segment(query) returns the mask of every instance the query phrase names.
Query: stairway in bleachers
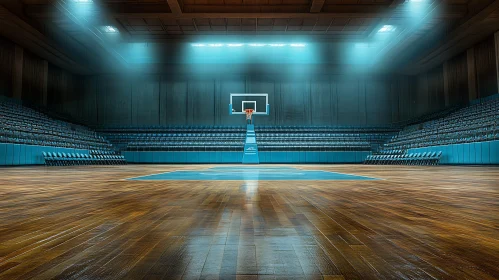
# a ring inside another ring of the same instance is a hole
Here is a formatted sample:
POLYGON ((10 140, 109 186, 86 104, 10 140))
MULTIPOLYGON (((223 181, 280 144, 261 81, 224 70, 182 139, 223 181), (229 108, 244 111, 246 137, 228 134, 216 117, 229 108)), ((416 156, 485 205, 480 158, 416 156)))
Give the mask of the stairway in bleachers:
POLYGON ((259 164, 259 158, 258 147, 256 138, 255 129, 254 125, 247 125, 246 139, 245 141, 243 157, 242 162, 244 164, 259 164))
POLYGON ((373 148, 382 143, 398 130, 388 127, 367 127, 286 126, 255 126, 251 125, 247 127, 235 126, 174 126, 152 127, 117 127, 100 130, 115 146, 120 147, 128 162, 145 163, 275 163, 361 163, 371 152, 373 148))

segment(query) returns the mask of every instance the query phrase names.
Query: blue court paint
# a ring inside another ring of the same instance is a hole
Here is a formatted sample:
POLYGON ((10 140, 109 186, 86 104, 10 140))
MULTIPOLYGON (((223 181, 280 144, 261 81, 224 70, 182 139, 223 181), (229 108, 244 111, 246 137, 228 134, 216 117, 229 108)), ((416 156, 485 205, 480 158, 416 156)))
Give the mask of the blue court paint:
POLYGON ((288 167, 241 167, 237 166, 231 167, 216 167, 207 169, 195 170, 188 170, 168 172, 159 174, 148 175, 129 179, 130 180, 216 180, 258 180, 273 181, 296 180, 377 180, 379 179, 368 177, 318 170, 306 170, 288 167))

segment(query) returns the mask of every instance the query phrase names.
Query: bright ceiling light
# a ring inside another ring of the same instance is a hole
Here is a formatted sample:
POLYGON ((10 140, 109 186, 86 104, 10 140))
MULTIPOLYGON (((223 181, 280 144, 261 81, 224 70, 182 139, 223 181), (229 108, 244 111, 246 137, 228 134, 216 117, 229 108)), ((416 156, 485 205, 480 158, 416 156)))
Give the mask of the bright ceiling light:
POLYGON ((103 30, 105 31, 103 32, 110 33, 118 33, 118 29, 112 26, 104 26, 103 30))
POLYGON ((380 33, 386 33, 395 31, 396 27, 392 25, 385 25, 381 27, 378 31, 380 33))
POLYGON ((77 3, 83 3, 81 4, 88 3, 93 3, 93 0, 72 0, 72 2, 77 3))
POLYGON ((191 46, 196 47, 241 47, 245 46, 256 47, 266 47, 264 46, 273 47, 283 47, 287 46, 294 47, 304 47, 307 45, 303 43, 294 43, 290 44, 280 43, 248 43, 250 44, 242 43, 192 43, 191 46))

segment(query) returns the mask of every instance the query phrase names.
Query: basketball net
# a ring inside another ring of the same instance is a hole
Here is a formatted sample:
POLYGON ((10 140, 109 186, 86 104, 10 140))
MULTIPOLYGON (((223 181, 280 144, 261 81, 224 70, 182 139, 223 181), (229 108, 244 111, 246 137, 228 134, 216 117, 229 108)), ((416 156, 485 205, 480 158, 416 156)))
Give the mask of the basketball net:
POLYGON ((254 110, 252 109, 245 109, 246 115, 246 119, 249 120, 247 119, 251 120, 252 119, 252 115, 254 110))

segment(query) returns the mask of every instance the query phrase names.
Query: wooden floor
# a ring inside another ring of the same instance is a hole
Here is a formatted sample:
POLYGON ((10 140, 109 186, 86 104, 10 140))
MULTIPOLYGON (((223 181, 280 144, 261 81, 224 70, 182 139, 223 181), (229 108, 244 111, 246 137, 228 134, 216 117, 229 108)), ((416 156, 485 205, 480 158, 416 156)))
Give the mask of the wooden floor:
POLYGON ((419 167, 344 165, 322 166, 302 166, 307 169, 320 169, 385 179, 376 181, 127 181, 122 179, 184 168, 204 168, 208 166, 129 166, 120 167, 89 167, 61 168, 29 167, 0 169, 0 279, 402 279, 499 279, 499 167, 419 167))

